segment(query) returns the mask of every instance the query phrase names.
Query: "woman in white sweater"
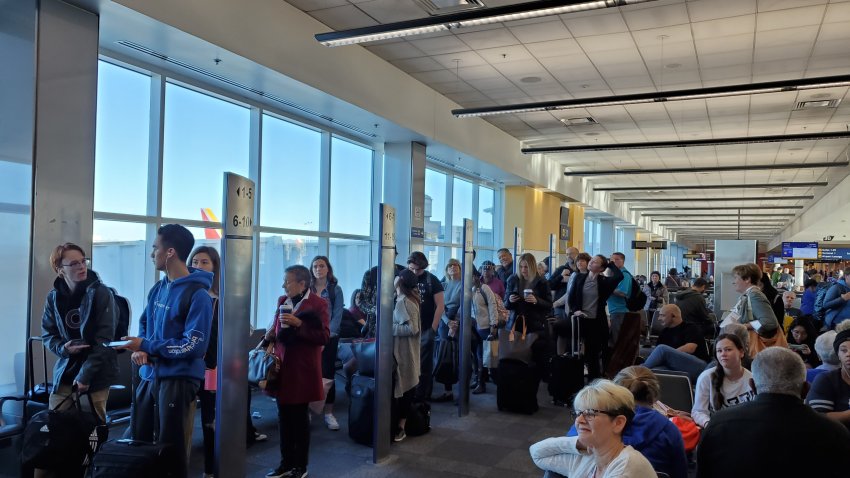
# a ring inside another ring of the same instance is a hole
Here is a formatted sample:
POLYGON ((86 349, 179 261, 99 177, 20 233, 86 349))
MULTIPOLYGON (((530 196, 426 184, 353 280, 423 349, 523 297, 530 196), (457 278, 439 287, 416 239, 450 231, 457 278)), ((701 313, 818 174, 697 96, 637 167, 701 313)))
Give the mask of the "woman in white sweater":
POLYGON ((489 379, 489 369, 484 367, 483 350, 484 343, 491 336, 496 337, 499 320, 498 304, 502 299, 493 292, 488 285, 481 282, 481 277, 473 274, 473 294, 472 313, 475 318, 475 330, 480 340, 475 342, 475 357, 477 361, 478 373, 478 380, 473 389, 472 394, 481 394, 486 392, 486 383, 489 379))
POLYGON ((756 394, 749 383, 752 375, 742 364, 742 360, 746 352, 744 345, 740 338, 731 334, 721 334, 715 342, 716 356, 718 363, 716 367, 707 369, 698 377, 695 394, 695 400, 691 415, 697 425, 704 428, 708 423, 712 414, 721 409, 753 400, 756 394))
POLYGON ((627 389, 607 380, 596 380, 581 390, 575 397, 573 410, 578 436, 549 438, 530 446, 530 454, 535 464, 545 471, 551 471, 569 477, 592 478, 653 478, 657 476, 649 461, 639 452, 622 442, 623 431, 635 415, 635 403, 632 393, 627 389))
POLYGON ((404 431, 416 388, 419 382, 420 360, 420 299, 416 275, 411 271, 407 269, 401 271, 395 280, 397 297, 393 315, 393 325, 394 347, 393 352, 395 364, 393 379, 395 404, 399 421, 393 439, 397 442, 402 441, 406 436, 404 431))

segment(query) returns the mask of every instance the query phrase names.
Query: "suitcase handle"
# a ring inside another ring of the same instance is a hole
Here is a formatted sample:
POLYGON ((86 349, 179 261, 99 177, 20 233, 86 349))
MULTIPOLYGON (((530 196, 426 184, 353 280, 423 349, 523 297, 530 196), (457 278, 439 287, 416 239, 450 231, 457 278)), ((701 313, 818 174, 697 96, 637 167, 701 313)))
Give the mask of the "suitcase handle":
POLYGON ((42 342, 43 374, 45 385, 48 381, 47 358, 46 349, 44 346, 42 337, 38 336, 33 336, 28 338, 27 343, 26 359, 28 368, 24 386, 25 391, 25 395, 34 392, 36 384, 35 380, 34 363, 34 356, 32 348, 34 342, 42 342))

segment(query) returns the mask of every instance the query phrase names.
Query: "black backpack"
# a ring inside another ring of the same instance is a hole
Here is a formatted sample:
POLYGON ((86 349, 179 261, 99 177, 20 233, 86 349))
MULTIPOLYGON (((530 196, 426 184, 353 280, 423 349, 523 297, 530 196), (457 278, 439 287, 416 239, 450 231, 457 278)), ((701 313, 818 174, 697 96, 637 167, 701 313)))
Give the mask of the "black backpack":
MULTIPOLYGON (((115 306, 118 312, 118 317, 115 326, 115 332, 113 340, 118 341, 122 339, 122 337, 129 336, 129 331, 131 316, 132 315, 130 302, 124 297, 119 295, 115 288, 110 288, 114 298, 115 306)), ((117 350, 118 353, 122 353, 126 351, 122 349, 123 350, 117 350)))
POLYGON ((641 310, 645 307, 648 298, 633 276, 631 279, 631 290, 630 294, 626 299, 626 305, 629 310, 633 312, 641 310))

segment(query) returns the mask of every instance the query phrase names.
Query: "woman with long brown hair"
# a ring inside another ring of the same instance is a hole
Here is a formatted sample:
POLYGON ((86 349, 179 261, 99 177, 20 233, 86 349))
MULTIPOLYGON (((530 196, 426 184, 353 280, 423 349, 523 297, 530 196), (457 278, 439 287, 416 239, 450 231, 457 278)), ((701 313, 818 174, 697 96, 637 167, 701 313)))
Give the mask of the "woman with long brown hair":
POLYGON ((718 363, 716 367, 707 369, 698 377, 695 393, 695 398, 691 415, 697 425, 704 428, 709 422, 712 414, 724 408, 740 404, 754 399, 756 394, 751 387, 750 380, 752 376, 749 370, 743 367, 742 360, 746 352, 745 346, 738 336, 730 334, 722 334, 716 339, 715 346, 716 356, 718 363))

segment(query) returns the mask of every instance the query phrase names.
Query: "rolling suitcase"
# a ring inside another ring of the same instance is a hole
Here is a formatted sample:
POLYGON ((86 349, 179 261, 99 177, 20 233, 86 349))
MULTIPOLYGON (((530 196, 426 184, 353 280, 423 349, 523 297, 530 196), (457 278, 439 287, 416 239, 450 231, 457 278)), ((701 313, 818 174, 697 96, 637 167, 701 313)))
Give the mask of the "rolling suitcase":
POLYGON ((413 401, 405 426, 405 433, 409 436, 418 436, 426 434, 430 431, 431 405, 424 401, 413 401))
POLYGON ((551 376, 548 386, 548 390, 554 401, 558 404, 568 404, 574 395, 584 387, 584 362, 581 350, 581 342, 580 319, 575 316, 570 316, 571 323, 570 350, 563 355, 552 357, 550 366, 551 376))
POLYGON ((525 414, 533 414, 538 410, 537 393, 539 386, 539 381, 536 370, 531 366, 520 360, 512 359, 500 359, 498 368, 499 380, 497 388, 497 406, 499 411, 507 411, 525 414))
POLYGON ((173 448, 168 445, 125 439, 121 439, 104 443, 94 458, 91 468, 91 478, 140 478, 144 477, 169 478, 176 476, 174 472, 176 468, 174 464, 179 458, 172 452, 173 448))
POLYGON ((368 446, 373 446, 373 424, 374 408, 375 378, 363 376, 358 373, 352 376, 348 418, 348 432, 351 439, 358 443, 368 446))

